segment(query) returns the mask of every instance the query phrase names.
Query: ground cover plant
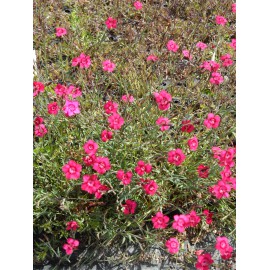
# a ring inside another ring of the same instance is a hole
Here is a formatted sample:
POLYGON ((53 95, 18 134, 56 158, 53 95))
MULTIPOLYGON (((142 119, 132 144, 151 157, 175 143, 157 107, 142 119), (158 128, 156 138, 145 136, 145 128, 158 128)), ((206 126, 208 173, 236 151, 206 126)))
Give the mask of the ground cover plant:
POLYGON ((149 246, 158 245, 184 266, 191 263, 196 269, 209 269, 216 266, 210 251, 198 249, 191 252, 184 251, 183 244, 187 239, 196 246, 207 234, 214 233, 216 240, 215 247, 222 257, 221 269, 230 269, 236 251, 232 246, 235 239, 236 172, 235 167, 236 146, 235 137, 235 109, 236 5, 233 1, 199 0, 181 1, 117 1, 101 0, 55 1, 35 0, 34 5, 34 49, 36 53, 36 63, 33 87, 34 169, 34 264, 38 266, 48 262, 59 266, 71 264, 93 263, 97 253, 113 246, 123 250, 123 256, 117 260, 128 265, 139 260, 149 246), (140 250, 135 256, 128 256, 124 251, 131 244, 139 245, 140 250))

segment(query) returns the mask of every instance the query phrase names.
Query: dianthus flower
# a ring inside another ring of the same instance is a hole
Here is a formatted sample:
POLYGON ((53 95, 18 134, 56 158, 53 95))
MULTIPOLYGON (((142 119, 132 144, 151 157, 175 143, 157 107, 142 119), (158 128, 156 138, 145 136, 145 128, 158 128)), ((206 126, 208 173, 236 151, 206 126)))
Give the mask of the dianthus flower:
POLYGON ((193 209, 189 214, 186 215, 189 221, 188 222, 188 226, 191 227, 196 227, 199 223, 201 219, 193 209))
POLYGON ((214 261, 213 260, 211 256, 211 254, 207 253, 203 254, 198 256, 196 266, 195 264, 196 269, 201 270, 209 270, 209 268, 214 261))
POLYGON ((233 167, 235 164, 233 160, 233 159, 235 156, 236 152, 235 148, 229 148, 226 150, 221 150, 219 157, 218 156, 219 161, 219 165, 222 166, 233 167))
POLYGON ((176 254, 179 250, 179 245, 180 247, 178 240, 175 238, 171 238, 165 242, 167 243, 165 244, 169 252, 169 253, 174 254, 176 254))
POLYGON ((153 180, 149 180, 148 182, 147 180, 147 184, 143 185, 143 189, 144 189, 146 194, 153 196, 156 192, 158 188, 158 184, 153 180))
POLYGON ((69 180, 71 179, 75 179, 76 180, 80 178, 80 173, 82 169, 82 166, 74 161, 72 160, 69 161, 69 162, 62 167, 62 171, 65 173, 65 177, 69 180))
POLYGON ((187 215, 174 215, 174 221, 172 225, 172 228, 176 229, 178 232, 182 232, 182 234, 189 225, 189 219, 187 215))
POLYGON ((215 72, 211 74, 212 77, 210 79, 210 83, 213 84, 217 85, 221 84, 224 80, 220 73, 215 72))
POLYGON ((34 123, 36 127, 37 126, 43 123, 44 121, 44 119, 42 117, 38 116, 34 119, 34 123))
POLYGON ((134 1, 134 6, 136 9, 137 10, 141 10, 143 6, 143 4, 141 2, 137 1, 135 3, 134 1))
POLYGON ((47 132, 46 126, 43 124, 38 124, 40 125, 35 125, 35 128, 34 132, 37 137, 43 137, 47 132))
POLYGON ((208 118, 204 120, 204 126, 208 129, 214 128, 218 128, 220 121, 220 116, 218 115, 214 115, 213 113, 209 113, 207 117, 208 118))
POLYGON ((124 120, 119 114, 115 113, 112 114, 112 115, 108 117, 109 127, 115 130, 117 130, 121 129, 122 125, 124 124, 124 120))
POLYGON ((169 51, 176 52, 179 48, 179 47, 173 40, 169 40, 167 44, 167 48, 169 51))
POLYGON ((192 54, 191 56, 189 50, 183 50, 182 52, 185 58, 188 58, 190 61, 192 58, 192 54))
POLYGON ((207 224, 211 224, 213 220, 212 221, 213 213, 211 212, 207 209, 206 208, 203 212, 203 213, 206 217, 206 222, 207 224))
POLYGON ((193 124, 192 125, 190 120, 183 120, 182 123, 181 131, 184 132, 191 133, 195 128, 193 124))
POLYGON ((156 122, 156 124, 160 126, 160 130, 163 131, 168 130, 170 127, 170 120, 168 119, 169 118, 159 117, 156 122))
POLYGON ((76 66, 79 65, 81 69, 82 68, 87 68, 91 65, 91 61, 90 56, 88 56, 83 53, 81 53, 79 57, 75 58, 73 58, 72 62, 72 66, 76 66))
POLYGON ((157 229, 164 229, 168 226, 169 218, 169 217, 165 215, 164 216, 162 212, 158 212, 155 216, 151 218, 153 225, 154 228, 157 229))
POLYGON ((101 134, 101 140, 104 142, 106 142, 112 139, 113 135, 113 133, 112 132, 107 130, 103 130, 101 134))
POLYGON ((145 161, 139 160, 136 167, 135 168, 135 172, 139 175, 141 176, 146 173, 150 173, 152 170, 152 166, 151 164, 147 164, 143 162, 145 161))
POLYGON ((78 230, 76 229, 79 228, 79 227, 76 221, 70 221, 65 225, 67 225, 66 230, 70 230, 74 231, 78 230))
POLYGON ((33 81, 33 95, 34 97, 38 95, 39 93, 44 92, 44 87, 45 87, 43 83, 35 81, 34 83, 33 81))
POLYGON ((54 90, 56 94, 57 95, 61 97, 61 96, 65 96, 67 92, 67 90, 66 86, 59 84, 57 84, 55 88, 54 89, 54 90))
POLYGON ((71 95, 72 98, 74 98, 78 97, 82 95, 82 93, 80 89, 81 88, 76 87, 72 85, 70 85, 66 90, 66 98, 68 98, 68 95, 71 95))
POLYGON ((196 47, 202 50, 202 51, 206 49, 207 47, 207 45, 206 44, 202 42, 198 42, 196 45, 196 47))
POLYGON ((118 108, 118 104, 112 101, 107 101, 104 105, 104 109, 106 114, 108 114, 117 113, 118 108))
POLYGON ((62 109, 64 112, 65 116, 70 117, 74 115, 79 114, 80 112, 79 102, 78 101, 74 101, 66 100, 66 102, 63 108, 62 109))
POLYGON ((67 30, 64 28, 59 28, 61 27, 57 28, 56 29, 56 36, 59 37, 63 36, 67 34, 67 30))
POLYGON ((110 189, 109 187, 105 185, 101 185, 97 191, 96 190, 95 195, 96 199, 100 199, 106 192, 107 191, 110 189))
POLYGON ((109 60, 105 60, 104 62, 103 60, 102 66, 103 64, 103 69, 104 71, 113 72, 116 66, 115 63, 114 63, 109 60))
POLYGON ((117 170, 117 176, 116 174, 117 179, 121 181, 123 185, 127 185, 130 184, 133 175, 131 171, 127 171, 126 174, 123 170, 119 170, 118 172, 117 170))
POLYGON ((158 94, 158 92, 154 92, 153 94, 158 105, 158 108, 161 110, 168 110, 170 107, 170 103, 172 100, 172 98, 170 94, 165 90, 161 90, 158 94))
POLYGON ((200 66, 201 69, 202 67, 203 71, 207 70, 211 72, 215 72, 220 68, 220 64, 214 61, 210 60, 211 61, 204 61, 200 66))
POLYGON ((93 169, 99 173, 99 174, 103 174, 107 172, 106 171, 110 170, 111 168, 110 162, 108 158, 106 157, 96 157, 96 158, 93 165, 93 169))
POLYGON ((198 140, 196 136, 192 137, 192 138, 188 140, 188 145, 190 150, 192 151, 196 151, 198 147, 198 140))
POLYGON ((95 155, 98 149, 98 144, 92 140, 90 140, 86 142, 83 147, 87 155, 88 153, 90 156, 95 155))
POLYGON ((235 50, 236 50, 236 39, 232 39, 230 44, 228 45, 235 50))
POLYGON ((235 13, 236 13, 236 3, 233 3, 231 7, 232 8, 232 12, 235 13))
POLYGON ((79 241, 75 239, 71 238, 68 238, 67 241, 67 243, 63 245, 63 249, 65 250, 67 255, 71 255, 76 248, 77 250, 77 248, 79 245, 79 241))
POLYGON ((117 26, 117 20, 111 17, 109 17, 106 21, 105 23, 108 29, 116 28, 117 26))
POLYGON ((200 178, 207 178, 209 174, 209 167, 202 164, 200 164, 197 169, 198 173, 200 178))
POLYGON ((133 96, 128 94, 129 95, 123 95, 121 98, 122 101, 126 103, 129 102, 131 103, 134 102, 134 97, 133 96))
POLYGON ((158 60, 158 57, 154 55, 150 55, 147 57, 147 61, 153 61, 154 62, 158 60))
POLYGON ((168 152, 168 162, 177 166, 181 165, 185 159, 186 157, 181 149, 174 149, 176 150, 172 150, 168 152))
POLYGON ((226 17, 225 19, 223 16, 216 16, 216 23, 223 26, 227 23, 226 17))
POLYGON ((86 166, 93 166, 94 164, 94 160, 95 162, 96 156, 94 155, 87 155, 87 156, 83 158, 83 162, 84 162, 86 166))
POLYGON ((48 113, 50 114, 57 115, 59 110, 59 108, 57 102, 52 102, 54 103, 51 103, 47 105, 48 113))
POLYGON ((212 187, 213 188, 212 192, 215 197, 219 199, 224 198, 228 198, 230 196, 229 193, 231 189, 231 186, 224 181, 223 180, 219 180, 217 184, 212 187))
POLYGON ((101 185, 101 184, 97 176, 98 175, 84 175, 83 178, 83 182, 81 186, 81 189, 84 191, 88 192, 90 194, 95 194, 95 192, 97 192, 101 185))
POLYGON ((128 199, 123 206, 124 208, 123 212, 125 215, 134 214, 137 206, 137 203, 135 201, 131 200, 128 199))

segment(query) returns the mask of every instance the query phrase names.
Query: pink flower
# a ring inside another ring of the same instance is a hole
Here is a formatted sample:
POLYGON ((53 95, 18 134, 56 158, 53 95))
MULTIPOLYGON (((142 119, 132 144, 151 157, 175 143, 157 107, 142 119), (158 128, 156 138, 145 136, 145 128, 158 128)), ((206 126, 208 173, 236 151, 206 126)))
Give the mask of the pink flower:
POLYGON ((231 186, 224 181, 223 180, 219 180, 217 184, 212 187, 213 188, 212 192, 213 190, 213 195, 215 195, 215 197, 219 199, 224 198, 228 198, 230 196, 229 193, 231 189, 231 186))
POLYGON ((82 93, 80 89, 81 88, 76 88, 75 86, 71 85, 66 89, 66 95, 71 95, 72 98, 74 98, 78 97, 82 95, 82 93))
POLYGON ((209 61, 204 61, 200 66, 201 69, 202 67, 203 71, 207 70, 212 72, 216 72, 220 67, 220 65, 216 62, 211 60, 209 61))
POLYGON ((94 164, 94 160, 95 162, 96 156, 94 155, 89 155, 83 158, 83 162, 84 162, 86 166, 93 166, 94 164))
POLYGON ((34 132, 37 137, 43 137, 47 132, 47 130, 44 124, 39 124, 41 125, 37 125, 35 126, 35 130, 34 132))
POLYGON ((189 133, 191 133, 195 128, 193 124, 192 125, 190 120, 183 120, 182 123, 181 131, 189 133))
POLYGON ((38 95, 39 93, 44 92, 44 84, 40 82, 35 81, 34 83, 33 81, 33 95, 34 97, 38 95))
POLYGON ((236 3, 233 3, 231 7, 232 8, 232 12, 235 13, 236 13, 236 3))
POLYGON ((236 189, 236 178, 230 178, 226 181, 230 183, 228 184, 231 184, 231 186, 235 191, 236 189))
POLYGON ((130 103, 134 102, 134 97, 133 96, 128 94, 129 95, 123 95, 121 98, 121 100, 127 103, 127 102, 131 102, 130 103))
POLYGON ((67 34, 67 30, 64 28, 56 28, 56 36, 59 37, 63 36, 67 34))
POLYGON ((66 100, 66 102, 63 108, 62 107, 63 112, 64 110, 65 116, 70 117, 72 116, 80 113, 79 103, 78 101, 74 101, 66 100))
POLYGON ((195 266, 197 268, 195 269, 202 270, 209 270, 210 265, 214 262, 211 256, 211 254, 207 253, 203 254, 198 256, 198 260, 195 266))
POLYGON ((98 191, 101 186, 101 184, 99 180, 98 179, 97 175, 84 175, 83 178, 83 182, 81 186, 81 189, 84 191, 88 192, 90 194, 94 194, 98 191))
POLYGON ((156 124, 160 126, 160 130, 163 131, 168 130, 170 127, 170 120, 168 119, 169 118, 159 117, 156 122, 156 124))
POLYGON ((202 165, 204 164, 200 164, 197 169, 198 173, 200 178, 207 178, 209 174, 209 167, 207 166, 202 165))
POLYGON ((172 227, 178 231, 178 232, 182 232, 182 234, 189 225, 189 219, 187 215, 174 215, 174 221, 172 225, 172 227))
POLYGON ((219 165, 222 166, 233 167, 235 165, 233 159, 236 153, 235 148, 230 148, 226 151, 227 150, 223 150, 221 151, 218 159, 219 159, 219 165))
POLYGON ((181 165, 185 159, 186 157, 181 149, 174 149, 176 150, 172 150, 168 152, 168 162, 177 166, 181 165))
POLYGON ((167 49, 170 51, 176 52, 179 48, 179 47, 173 40, 169 40, 167 44, 167 49))
POLYGON ((127 171, 126 174, 123 170, 119 170, 118 172, 117 170, 117 176, 116 174, 117 179, 118 179, 123 183, 121 184, 126 185, 130 184, 133 175, 131 171, 127 171))
POLYGON ((110 188, 105 185, 101 185, 97 191, 96 190, 95 195, 96 199, 100 199, 103 195, 105 192, 109 190, 109 189, 110 188))
POLYGON ((34 120, 35 127, 36 126, 37 126, 43 123, 44 121, 45 120, 41 117, 37 116, 34 120))
POLYGON ((106 114, 108 114, 117 113, 118 108, 118 104, 112 101, 107 101, 104 105, 104 109, 106 114))
POLYGON ((220 121, 220 116, 216 115, 212 114, 214 113, 209 113, 207 117, 208 118, 204 120, 204 126, 208 129, 214 128, 218 128, 220 121))
POLYGON ((152 220, 153 226, 156 229, 164 229, 168 226, 169 218, 169 217, 165 215, 164 216, 162 212, 158 212, 151 220, 152 220))
POLYGON ((147 57, 147 61, 153 61, 154 62, 158 60, 158 57, 154 55, 150 55, 147 57))
POLYGON ((139 175, 141 176, 145 174, 146 172, 147 174, 150 173, 152 170, 152 165, 150 164, 145 164, 144 161, 140 160, 139 160, 135 169, 135 172, 139 175))
POLYGON ((230 178, 232 174, 231 169, 230 171, 230 167, 225 167, 223 171, 220 172, 221 176, 222 176, 222 180, 228 181, 230 178))
POLYGON ((107 130, 103 130, 101 134, 101 140, 104 142, 106 142, 110 140, 111 138, 112 140, 113 134, 112 132, 107 130))
POLYGON ((236 50, 236 39, 232 39, 230 44, 228 45, 235 50, 236 50))
POLYGON ((202 50, 202 51, 206 49, 207 47, 207 45, 206 44, 202 42, 198 42, 196 45, 196 47, 202 50))
POLYGON ((77 66, 79 63, 80 67, 81 68, 87 68, 91 65, 91 61, 90 56, 88 56, 83 53, 81 53, 79 57, 73 59, 72 62, 72 66, 77 66))
POLYGON ((124 120, 119 114, 115 113, 112 114, 112 115, 108 117, 109 127, 115 130, 117 130, 121 129, 122 125, 124 124, 124 120))
POLYGON ((219 160, 220 160, 220 155, 222 151, 219 147, 212 147, 213 157, 219 160))
POLYGON ((176 254, 179 250, 179 243, 177 239, 175 238, 171 238, 165 242, 167 243, 165 244, 169 252, 169 253, 174 254, 176 254))
POLYGON ((212 77, 210 79, 210 83, 213 84, 218 85, 222 83, 223 82, 223 78, 220 73, 215 72, 211 74, 212 77))
POLYGON ((189 219, 188 224, 189 227, 196 227, 199 223, 201 219, 193 209, 188 215, 186 215, 188 218, 189 219))
POLYGON ((75 160, 70 160, 69 162, 62 167, 62 171, 65 173, 65 177, 69 180, 73 179, 76 180, 80 178, 80 173, 82 169, 82 166, 74 161, 75 160))
POLYGON ((165 90, 161 90, 158 94, 158 92, 154 92, 153 94, 158 105, 158 108, 161 110, 168 110, 170 107, 170 103, 172 100, 172 98, 170 94, 165 90))
POLYGON ((216 246, 214 247, 222 253, 226 251, 230 245, 229 244, 228 238, 226 237, 217 237, 216 242, 216 246))
POLYGON ((221 252, 221 258, 225 260, 227 260, 231 258, 233 250, 233 247, 229 246, 226 251, 225 250, 222 254, 221 252))
POLYGON ((143 6, 143 4, 141 2, 137 1, 135 3, 134 1, 134 6, 136 9, 137 10, 141 10, 143 6))
POLYGON ((216 23, 223 26, 227 23, 226 17, 225 19, 223 16, 216 16, 216 23))
POLYGON ((206 217, 206 222, 207 224, 211 224, 213 220, 212 221, 213 213, 211 212, 207 209, 206 208, 203 212, 203 213, 206 217))
POLYGON ((103 174, 107 172, 106 171, 110 170, 111 168, 110 162, 108 158, 106 157, 96 157, 95 161, 94 162, 93 169, 99 173, 99 174, 103 174))
POLYGON ((59 108, 57 102, 53 102, 53 103, 48 104, 47 109, 48 107, 48 113, 50 114, 57 115, 59 110, 59 108))
POLYGON ((188 58, 190 61, 192 58, 192 54, 191 56, 189 50, 183 50, 182 52, 185 58, 188 58))
POLYGON ((123 206, 124 208, 123 213, 126 215, 130 214, 134 214, 137 206, 137 203, 135 201, 131 200, 128 199, 123 206))
POLYGON ((113 72, 116 66, 114 63, 109 60, 105 60, 102 64, 103 65, 103 69, 104 71, 113 72))
POLYGON ((90 140, 86 142, 83 147, 85 151, 85 152, 91 156, 96 154, 98 148, 98 144, 92 140, 90 140))
POLYGON ((192 138, 188 140, 188 145, 190 150, 192 151, 196 151, 198 147, 198 140, 196 136, 192 137, 192 138))
POLYGON ((158 188, 158 184, 153 180, 149 180, 147 184, 143 185, 143 189, 145 190, 146 194, 153 196, 156 192, 158 188))
POLYGON ((233 65, 233 61, 231 59, 231 55, 229 54, 224 54, 226 55, 222 55, 220 58, 222 62, 222 64, 225 68, 226 67, 233 65))
POLYGON ((70 230, 74 231, 78 230, 76 229, 79 228, 79 227, 76 221, 70 221, 65 225, 67 225, 66 230, 70 230))
POLYGON ((108 29, 116 28, 117 26, 117 20, 111 17, 109 17, 106 21, 105 23, 108 29))
POLYGON ((67 244, 65 244, 63 245, 63 249, 65 250, 67 255, 71 255, 73 252, 75 248, 76 250, 79 245, 79 241, 75 239, 71 238, 68 238, 67 240, 67 244))
POLYGON ((65 96, 67 91, 66 87, 63 85, 59 84, 58 83, 54 89, 55 93, 59 96, 65 96))

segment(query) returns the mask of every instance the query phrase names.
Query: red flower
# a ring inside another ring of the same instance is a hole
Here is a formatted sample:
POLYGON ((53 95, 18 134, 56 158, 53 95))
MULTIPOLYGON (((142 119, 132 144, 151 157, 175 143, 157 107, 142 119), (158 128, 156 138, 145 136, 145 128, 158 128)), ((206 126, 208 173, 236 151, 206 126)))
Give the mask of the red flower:
POLYGON ((209 167, 202 164, 200 164, 197 169, 199 176, 199 177, 203 178, 207 178, 209 174, 209 167))
POLYGON ((181 131, 190 133, 191 132, 196 128, 192 125, 190 120, 183 120, 182 123, 181 131))
POLYGON ((139 175, 141 176, 146 173, 150 173, 152 170, 152 165, 150 164, 145 164, 144 161, 140 160, 139 160, 137 164, 137 167, 135 168, 135 172, 139 175))
POLYGON ((188 140, 188 145, 190 150, 192 151, 196 151, 198 147, 198 140, 196 136, 192 137, 192 138, 188 140))
POLYGON ((143 185, 143 189, 145 190, 146 194, 150 195, 154 195, 156 192, 158 188, 158 187, 157 183, 153 180, 149 180, 147 184, 143 185))
POLYGON ((117 26, 117 20, 111 17, 109 17, 106 21, 105 23, 108 29, 116 28, 117 26))
POLYGON ((123 206, 124 208, 123 213, 126 215, 130 214, 134 214, 137 206, 137 203, 135 201, 131 200, 128 199, 123 206))
POLYGON ((195 266, 197 268, 195 269, 202 270, 209 270, 210 265, 213 264, 214 260, 213 262, 211 255, 212 254, 206 253, 202 255, 200 255, 198 256, 198 260, 195 266))
POLYGON ((117 113, 118 105, 118 104, 112 101, 109 101, 104 104, 104 109, 107 115, 108 114, 117 113))
POLYGON ((99 180, 98 179, 97 175, 84 175, 83 178, 83 182, 81 186, 81 189, 84 191, 88 192, 90 194, 95 194, 101 186, 101 184, 99 180))
POLYGON ((47 109, 48 107, 48 113, 50 114, 57 115, 59 110, 59 108, 57 102, 53 102, 53 103, 48 104, 47 109))
POLYGON ((34 97, 38 95, 39 93, 44 92, 44 87, 43 83, 39 82, 35 82, 37 81, 33 82, 33 93, 34 91, 33 95, 34 97))
POLYGON ((153 94, 158 105, 158 108, 161 110, 168 110, 170 107, 170 103, 172 100, 172 98, 170 94, 165 90, 161 90, 158 94, 158 92, 154 92, 153 94))
POLYGON ((94 155, 89 155, 83 158, 83 162, 84 162, 86 166, 93 166, 94 162, 96 158, 96 156, 94 155))
POLYGON ((43 123, 44 121, 45 120, 41 117, 37 116, 34 120, 35 127, 36 126, 37 126, 43 123))
POLYGON ((213 220, 212 221, 213 213, 211 212, 207 209, 206 208, 203 212, 203 213, 206 217, 206 222, 207 224, 211 224, 213 220))
POLYGON ((110 140, 111 138, 112 140, 113 134, 112 136, 113 133, 112 132, 107 130, 103 130, 101 134, 101 140, 104 142, 106 142, 110 140))
POLYGON ((190 214, 187 215, 188 219, 189 219, 188 224, 189 227, 196 227, 200 221, 201 219, 193 209, 190 213, 190 214))
POLYGON ((172 150, 168 152, 168 162, 177 166, 181 165, 185 159, 186 157, 181 149, 174 149, 176 150, 172 150))
POLYGON ((65 225, 67 225, 66 230, 69 230, 76 231, 79 226, 78 225, 76 221, 70 221, 65 225))
POLYGON ((119 170, 117 173, 116 177, 121 181, 122 181, 123 186, 124 185, 126 185, 130 184, 133 175, 131 171, 127 171, 126 174, 123 170, 119 170))
POLYGON ((36 136, 39 137, 43 137, 47 132, 47 130, 44 124, 39 124, 41 125, 36 125, 35 127, 35 131, 34 131, 36 136))
POLYGON ((69 162, 62 167, 62 171, 64 172, 66 177, 68 180, 73 179, 77 180, 78 179, 80 178, 80 173, 82 169, 82 166, 74 161, 72 160, 69 161, 69 162))

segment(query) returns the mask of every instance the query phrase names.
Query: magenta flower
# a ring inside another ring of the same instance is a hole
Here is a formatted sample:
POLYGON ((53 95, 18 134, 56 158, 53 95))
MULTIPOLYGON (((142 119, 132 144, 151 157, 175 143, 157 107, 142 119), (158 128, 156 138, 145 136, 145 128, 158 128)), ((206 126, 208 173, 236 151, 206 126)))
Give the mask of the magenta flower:
POLYGON ((78 230, 76 229, 79 228, 79 227, 76 221, 70 221, 65 225, 67 225, 66 230, 70 230, 74 231, 78 230))
POLYGON ((93 166, 94 162, 96 158, 96 156, 94 155, 89 155, 83 158, 83 162, 84 162, 86 166, 93 166))
POLYGON ((212 259, 211 254, 207 253, 203 254, 198 256, 198 260, 195 266, 197 268, 195 269, 202 270, 209 270, 209 268, 214 261, 212 259))
POLYGON ((103 130, 101 134, 101 140, 104 142, 106 142, 110 140, 111 138, 112 140, 113 134, 111 131, 107 130, 103 130))
POLYGON ((185 58, 189 59, 190 61, 192 58, 192 54, 191 56, 189 50, 183 50, 182 52, 185 58))
POLYGON ((181 149, 174 149, 176 150, 172 150, 168 152, 168 162, 177 166, 181 165, 185 159, 186 157, 181 149))
POLYGON ((170 94, 165 90, 161 90, 158 94, 158 92, 154 92, 153 94, 158 105, 158 108, 161 110, 168 110, 170 107, 170 103, 172 100, 172 98, 170 94))
POLYGON ((207 117, 208 118, 204 120, 204 126, 208 129, 214 128, 218 128, 220 121, 220 116, 218 115, 214 115, 213 113, 209 113, 207 117))
POLYGON ((167 44, 167 48, 169 51, 176 52, 179 48, 179 47, 173 40, 169 40, 167 44))
POLYGON ((47 105, 48 113, 50 114, 57 115, 59 110, 59 108, 57 102, 52 102, 54 103, 51 103, 47 105))
POLYGON ((230 44, 228 45, 235 50, 236 50, 236 39, 232 39, 230 44))
POLYGON ((158 60, 158 57, 154 55, 149 55, 146 60, 149 61, 153 61, 154 62, 158 60))
POLYGON ((39 124, 41 125, 36 125, 35 128, 34 132, 37 137, 43 137, 47 132, 47 130, 44 124, 39 124))
POLYGON ((84 191, 88 192, 90 194, 94 194, 98 191, 101 186, 101 184, 97 176, 98 175, 84 175, 83 178, 83 182, 81 186, 81 189, 84 191))
POLYGON ((66 102, 63 108, 62 107, 63 112, 64 110, 65 116, 70 117, 74 115, 79 114, 80 112, 79 102, 78 101, 74 101, 66 100, 66 102))
POLYGON ((105 174, 106 172, 107 171, 111 169, 111 167, 109 159, 106 157, 96 157, 96 158, 93 165, 93 169, 99 173, 100 174, 105 174))
POLYGON ((116 66, 114 63, 109 60, 105 60, 102 64, 103 65, 103 69, 104 71, 113 72, 116 66))
POLYGON ((123 206, 124 208, 123 212, 125 215, 134 214, 137 206, 137 203, 135 201, 131 200, 128 199, 123 206))
POLYGON ((219 180, 217 184, 212 187, 213 188, 212 191, 213 195, 215 195, 215 197, 219 199, 224 198, 228 198, 230 196, 229 193, 231 190, 231 186, 224 181, 223 180, 219 180))
POLYGON ((119 114, 115 113, 112 114, 112 115, 108 117, 109 127, 115 130, 117 130, 121 129, 122 125, 124 124, 124 120, 119 114))
POLYGON ((131 171, 127 171, 126 174, 123 170, 119 170, 118 172, 117 170, 117 176, 116 174, 117 179, 121 181, 123 185, 127 185, 130 184, 133 175, 131 171))
POLYGON ((229 54, 225 54, 224 56, 223 54, 220 58, 222 62, 222 64, 225 68, 226 67, 233 65, 233 60, 231 60, 231 55, 229 54))
POLYGON ((174 254, 175 254, 179 251, 179 247, 180 245, 177 239, 175 238, 171 238, 165 242, 167 243, 165 244, 169 252, 169 253, 174 254))
POLYGON ((88 153, 90 156, 95 155, 98 149, 98 144, 92 140, 90 140, 86 142, 83 147, 87 155, 88 153))
POLYGON ((117 113, 118 108, 118 104, 112 101, 107 101, 104 105, 104 109, 106 114, 108 114, 117 113))
POLYGON ((188 222, 188 226, 191 227, 196 227, 199 223, 201 219, 193 209, 188 215, 186 215, 189 221, 188 222))
POLYGON ((141 2, 137 1, 135 3, 134 1, 134 6, 136 9, 137 10, 141 10, 143 6, 143 4, 141 2))
POLYGON ((73 179, 76 180, 80 178, 80 173, 82 169, 82 166, 74 161, 75 160, 70 160, 69 162, 62 167, 62 171, 65 173, 65 177, 69 180, 73 179))
POLYGON ((197 169, 198 173, 200 178, 207 178, 209 174, 209 167, 202 164, 200 164, 197 169))
POLYGON ((159 117, 156 122, 156 124, 160 126, 160 130, 163 131, 168 130, 170 127, 170 120, 168 119, 169 118, 159 117))
POLYGON ((172 225, 172 228, 176 229, 179 232, 183 233, 185 230, 189 225, 189 219, 187 215, 174 215, 174 221, 172 225))
POLYGON ((216 72, 220 67, 220 64, 214 61, 210 60, 211 61, 204 61, 200 66, 201 69, 202 67, 203 71, 207 70, 212 72, 216 72))
POLYGON ((203 212, 203 213, 206 217, 206 222, 207 224, 211 224, 213 220, 212 221, 213 213, 211 212, 207 209, 206 208, 203 212))
POLYGON ((105 23, 108 29, 116 28, 117 26, 117 20, 111 17, 109 17, 106 21, 105 23))
POLYGON ((139 175, 141 176, 145 174, 145 173, 149 174, 152 170, 152 166, 151 164, 147 164, 143 162, 145 161, 139 160, 136 167, 135 168, 135 172, 139 175))
POLYGON ((217 85, 221 84, 224 80, 220 73, 215 72, 211 74, 212 77, 210 79, 210 83, 213 84, 217 85))
POLYGON ((162 212, 158 212, 151 220, 152 220, 153 226, 156 229, 164 229, 168 226, 169 218, 169 217, 165 215, 164 216, 162 212))
POLYGON ((149 180, 147 179, 144 181, 148 183, 144 185, 143 184, 143 189, 144 189, 146 194, 153 196, 156 192, 158 188, 158 184, 153 180, 149 180))
POLYGON ((216 19, 216 23, 223 26, 227 23, 226 17, 225 19, 223 16, 218 16, 217 14, 216 19))
POLYGON ((65 250, 67 255, 71 255, 73 252, 75 248, 76 250, 79 245, 79 241, 75 239, 71 238, 68 238, 67 240, 67 244, 65 244, 63 245, 63 249, 65 250))
POLYGON ((231 7, 232 8, 232 12, 235 13, 236 13, 236 3, 233 3, 231 7))
POLYGON ((56 29, 56 36, 59 37, 63 36, 67 34, 67 30, 64 28, 59 28, 61 27, 57 28, 56 29))
POLYGON ((128 94, 129 95, 123 95, 121 98, 122 101, 126 103, 129 102, 131 103, 134 102, 134 97, 133 96, 128 94))
POLYGON ((33 95, 34 97, 38 95, 39 93, 44 92, 44 87, 45 87, 43 83, 39 82, 35 82, 37 81, 33 82, 33 95))
POLYGON ((67 96, 66 98, 69 96, 67 95, 71 95, 72 98, 74 98, 78 97, 82 95, 82 93, 80 89, 81 88, 76 88, 75 86, 71 85, 66 89, 66 91, 65 95, 67 96))
POLYGON ((196 45, 197 48, 201 49, 201 51, 205 50, 208 46, 204 43, 202 42, 198 42, 196 45))
POLYGON ((73 58, 72 62, 72 66, 76 66, 79 65, 81 69, 82 68, 87 68, 91 65, 91 61, 90 56, 88 56, 83 53, 81 53, 79 57, 75 58, 73 58))
POLYGON ((190 133, 195 129, 194 125, 192 124, 190 120, 183 120, 182 123, 181 131, 185 132, 190 133))
POLYGON ((192 151, 196 151, 198 147, 198 140, 196 136, 192 137, 192 138, 188 140, 188 145, 190 150, 192 151))
POLYGON ((43 123, 44 121, 44 119, 42 117, 38 116, 34 119, 34 123, 36 127, 37 126, 43 123))
POLYGON ((56 94, 57 95, 61 97, 61 96, 65 96, 67 92, 67 88, 63 85, 59 84, 57 84, 55 88, 54 89, 54 90, 56 94))

